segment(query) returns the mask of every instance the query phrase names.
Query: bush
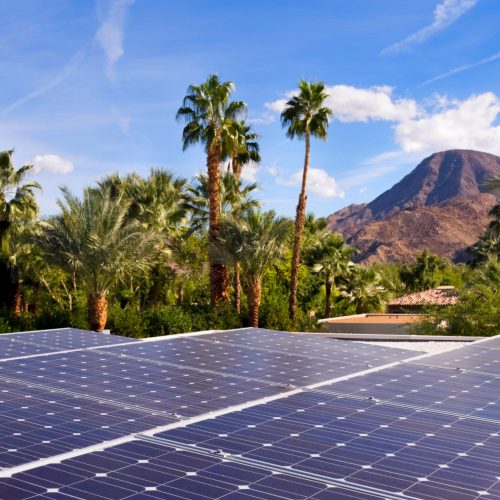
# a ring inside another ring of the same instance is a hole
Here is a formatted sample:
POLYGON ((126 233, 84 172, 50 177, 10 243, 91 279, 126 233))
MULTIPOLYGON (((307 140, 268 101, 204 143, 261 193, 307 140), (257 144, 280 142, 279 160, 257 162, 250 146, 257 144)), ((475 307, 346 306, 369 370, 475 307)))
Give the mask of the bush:
POLYGON ((129 304, 122 308, 117 304, 113 304, 110 308, 108 316, 109 318, 107 326, 112 332, 121 335, 136 338, 146 337, 144 321, 138 308, 131 304, 129 304))
POLYGON ((150 337, 174 334, 188 332, 192 331, 192 323, 190 315, 185 312, 181 307, 171 306, 163 306, 165 307, 153 308, 145 311, 142 316, 144 324, 144 332, 145 336, 150 337))
POLYGON ((439 310, 428 311, 426 319, 411 327, 412 333, 423 334, 469 336, 492 336, 500 333, 500 297, 497 291, 488 286, 478 285, 462 291, 460 295, 460 302, 456 305, 439 310))

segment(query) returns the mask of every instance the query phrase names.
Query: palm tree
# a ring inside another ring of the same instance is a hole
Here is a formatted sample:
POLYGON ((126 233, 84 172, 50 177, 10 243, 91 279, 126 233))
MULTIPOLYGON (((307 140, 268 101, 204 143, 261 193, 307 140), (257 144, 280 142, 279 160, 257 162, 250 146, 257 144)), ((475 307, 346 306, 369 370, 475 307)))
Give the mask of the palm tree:
MULTIPOLYGON (((207 158, 207 165, 209 204, 209 238, 212 242, 216 240, 220 225, 220 196, 219 192, 220 164, 223 157, 223 147, 227 147, 230 142, 236 142, 240 139, 233 124, 246 112, 246 105, 240 101, 230 101, 231 94, 234 89, 233 82, 221 82, 216 75, 210 75, 205 83, 198 85, 190 85, 176 118, 185 120, 186 124, 183 130, 183 151, 197 143, 203 144, 207 158)), ((220 263, 212 260, 210 264, 211 304, 215 307, 219 302, 228 300, 228 281, 226 268, 220 263)))
POLYGON ((19 299, 19 284, 11 257, 11 247, 10 243, 11 237, 19 228, 33 221, 38 213, 38 208, 35 197, 35 190, 40 189, 39 183, 25 180, 34 166, 25 165, 16 170, 13 163, 13 150, 0 152, 0 284, 0 307, 13 307, 17 310, 19 299))
MULTIPOLYGON (((257 184, 253 183, 244 185, 239 181, 233 173, 226 171, 221 174, 219 181, 219 201, 220 205, 219 209, 221 216, 226 216, 230 215, 236 217, 240 214, 244 213, 251 208, 258 208, 259 202, 251 197, 252 192, 257 188, 257 184)), ((184 204, 184 208, 190 213, 191 217, 190 225, 192 232, 202 232, 207 230, 209 223, 209 215, 210 211, 208 190, 209 186, 208 177, 204 174, 200 174, 195 179, 195 183, 187 187, 184 204)))
POLYGON ((295 231, 291 271, 289 310, 290 317, 293 323, 295 317, 298 282, 298 270, 300 262, 301 243, 306 213, 306 189, 310 158, 310 139, 311 135, 326 141, 328 124, 333 111, 323 105, 328 95, 322 82, 316 82, 310 83, 303 80, 299 84, 299 93, 293 96, 286 104, 285 108, 281 114, 281 120, 283 127, 287 127, 287 136, 292 139, 296 137, 300 139, 305 138, 305 154, 301 188, 296 211, 295 231))
POLYGON ((387 293, 381 285, 381 279, 377 272, 372 269, 357 265, 350 267, 350 272, 344 277, 342 277, 342 283, 340 286, 341 292, 348 304, 354 305, 356 314, 372 312, 382 312, 387 297, 387 293))
POLYGON ((230 158, 232 171, 236 178, 236 179, 240 180, 243 167, 251 162, 258 163, 261 161, 260 152, 260 148, 258 143, 259 135, 252 131, 251 125, 249 125, 244 121, 237 121, 233 123, 234 130, 232 136, 236 139, 227 145, 227 154, 230 158))
POLYGON ((232 265, 236 262, 240 263, 244 283, 246 287, 249 306, 250 325, 258 328, 262 288, 262 280, 267 270, 282 257, 286 248, 286 242, 290 227, 289 220, 283 217, 276 217, 275 211, 261 212, 250 208, 245 216, 237 219, 233 217, 225 218, 217 240, 211 247, 211 253, 216 260, 232 265))
MULTIPOLYGON (((227 156, 230 157, 232 171, 237 182, 236 188, 239 192, 242 168, 250 163, 257 163, 261 161, 259 145, 257 141, 259 137, 256 133, 252 131, 251 125, 247 125, 245 121, 234 121, 235 132, 233 135, 236 139, 227 144, 227 156)), ((241 308, 241 281, 239 263, 235 261, 233 276, 234 302, 236 311, 239 315, 241 308)))
POLYGON ((87 308, 89 324, 93 330, 99 331, 104 329, 107 318, 107 294, 113 286, 132 274, 149 269, 154 263, 161 248, 156 234, 144 230, 139 221, 128 217, 130 204, 121 193, 113 197, 109 190, 86 190, 81 200, 63 188, 63 199, 57 202, 62 213, 43 222, 43 230, 40 235, 35 237, 35 241, 48 261, 66 270, 75 276, 85 290, 88 298, 87 308))
POLYGON ((330 317, 332 288, 334 287, 337 279, 346 274, 352 264, 350 259, 355 250, 352 246, 346 245, 343 239, 339 234, 328 232, 325 232, 318 238, 317 243, 313 248, 309 250, 310 257, 315 263, 312 269, 323 276, 325 287, 325 318, 330 317))

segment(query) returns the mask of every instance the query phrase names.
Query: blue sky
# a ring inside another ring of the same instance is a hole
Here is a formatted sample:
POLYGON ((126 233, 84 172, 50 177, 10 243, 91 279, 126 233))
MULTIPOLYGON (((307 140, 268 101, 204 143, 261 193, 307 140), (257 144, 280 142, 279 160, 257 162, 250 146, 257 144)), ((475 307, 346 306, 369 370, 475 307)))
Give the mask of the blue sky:
POLYGON ((500 2, 496 0, 420 0, 416 3, 397 0, 283 0, 224 1, 86 0, 3 0, 0 4, 0 148, 16 148, 15 163, 35 163, 36 179, 44 186, 40 201, 44 214, 54 212, 59 185, 66 184, 75 192, 113 171, 147 173, 150 167, 164 167, 187 179, 206 168, 202 147, 181 152, 181 125, 174 116, 189 83, 200 83, 212 72, 236 84, 235 98, 248 102, 250 120, 261 137, 263 163, 246 169, 245 178, 259 181, 262 204, 288 216, 294 214, 303 159, 303 142, 287 140, 279 122, 279 111, 301 78, 325 81, 330 96, 328 102, 334 113, 327 142, 313 141, 308 209, 324 216, 349 204, 369 201, 406 175, 428 153, 451 148, 469 148, 500 154, 500 2))

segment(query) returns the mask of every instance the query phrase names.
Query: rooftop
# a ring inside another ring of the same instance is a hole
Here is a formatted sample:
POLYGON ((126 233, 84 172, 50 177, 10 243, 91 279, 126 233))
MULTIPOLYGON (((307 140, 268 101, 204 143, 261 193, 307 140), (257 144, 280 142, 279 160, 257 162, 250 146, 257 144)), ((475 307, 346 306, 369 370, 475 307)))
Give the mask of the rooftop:
POLYGON ((453 305, 457 303, 459 298, 454 286, 441 286, 434 289, 431 289, 403 296, 393 300, 388 305, 389 307, 394 306, 417 306, 434 305, 438 306, 453 305))

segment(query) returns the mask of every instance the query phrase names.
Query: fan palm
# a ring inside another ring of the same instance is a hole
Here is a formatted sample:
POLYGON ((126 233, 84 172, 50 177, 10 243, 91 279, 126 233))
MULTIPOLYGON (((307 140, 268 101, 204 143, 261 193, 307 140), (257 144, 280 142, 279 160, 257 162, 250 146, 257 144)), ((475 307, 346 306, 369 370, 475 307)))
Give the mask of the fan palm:
POLYGON ((251 126, 244 121, 235 121, 233 125, 233 132, 230 136, 235 139, 225 146, 228 151, 226 153, 231 160, 231 167, 236 179, 240 180, 243 167, 251 162, 258 163, 261 161, 260 152, 260 148, 258 142, 259 135, 252 131, 251 126))
POLYGON ((218 261, 233 265, 237 262, 240 263, 244 284, 247 290, 250 322, 251 326, 257 327, 259 322, 259 310, 261 301, 262 281, 267 270, 283 256, 286 248, 286 242, 290 226, 289 220, 283 217, 277 217, 274 211, 262 212, 251 208, 244 216, 239 218, 231 217, 225 218, 217 240, 211 247, 211 254, 218 261))
MULTIPOLYGON (((237 182, 236 189, 240 189, 239 180, 240 182, 243 167, 251 163, 257 163, 261 161, 259 145, 257 141, 259 137, 246 122, 242 121, 235 121, 233 125, 234 129, 233 138, 226 146, 226 156, 230 158, 231 168, 237 182)), ((234 299, 234 303, 237 313, 240 313, 241 295, 241 281, 239 265, 237 261, 234 265, 233 279, 234 299)))
POLYGON ((352 246, 346 245, 342 237, 336 233, 324 232, 318 239, 316 244, 310 251, 310 256, 315 263, 313 266, 313 270, 318 273, 324 278, 325 290, 325 317, 329 317, 331 308, 331 297, 332 289, 335 285, 335 280, 347 273, 352 264, 350 259, 355 250, 352 246))
POLYGON ((347 303, 352 304, 355 308, 356 314, 371 312, 382 312, 387 297, 387 293, 381 285, 381 279, 378 273, 372 269, 357 265, 350 267, 350 271, 346 276, 342 278, 342 283, 340 286, 341 292, 347 303))
POLYGON ((283 127, 287 127, 287 136, 292 139, 297 138, 305 140, 305 154, 301 188, 296 213, 294 243, 291 270, 291 275, 289 309, 290 319, 294 321, 296 308, 298 281, 298 270, 300 262, 301 243, 306 213, 306 194, 307 178, 310 161, 310 141, 311 135, 326 141, 328 125, 332 112, 324 103, 328 95, 325 91, 324 83, 318 82, 309 83, 303 80, 299 84, 299 93, 290 98, 281 114, 281 120, 283 127))
MULTIPOLYGON (((183 130, 183 151, 195 144, 200 143, 204 145, 207 158, 207 183, 209 199, 209 238, 211 242, 216 240, 220 225, 220 194, 219 190, 220 164, 223 157, 223 147, 227 148, 229 143, 238 141, 239 137, 233 124, 246 112, 246 105, 240 101, 230 101, 231 94, 234 89, 233 82, 221 82, 216 75, 210 75, 205 83, 198 85, 191 85, 177 113, 177 118, 185 120, 186 124, 183 130)), ((221 301, 228 301, 228 286, 227 271, 223 265, 211 260, 210 273, 211 295, 211 303, 215 306, 221 301)))
MULTIPOLYGON (((221 174, 219 181, 219 210, 221 215, 226 216, 231 215, 235 217, 251 208, 258 208, 259 202, 250 196, 257 187, 255 183, 244 185, 237 179, 233 173, 226 171, 221 174)), ((205 174, 200 174, 195 178, 196 183, 188 186, 185 198, 184 207, 191 213, 191 231, 201 232, 207 229, 209 224, 209 214, 210 210, 208 196, 209 185, 208 178, 205 174)))
POLYGON ((81 200, 63 188, 63 200, 58 201, 61 214, 44 221, 43 230, 35 240, 47 260, 75 275, 86 292, 88 299, 87 310, 89 323, 92 329, 98 331, 104 329, 107 318, 107 296, 110 289, 117 283, 134 273, 147 270, 153 265, 160 249, 158 238, 156 234, 144 230, 139 221, 128 217, 130 205, 122 193, 112 197, 108 189, 96 191, 86 190, 81 200))

